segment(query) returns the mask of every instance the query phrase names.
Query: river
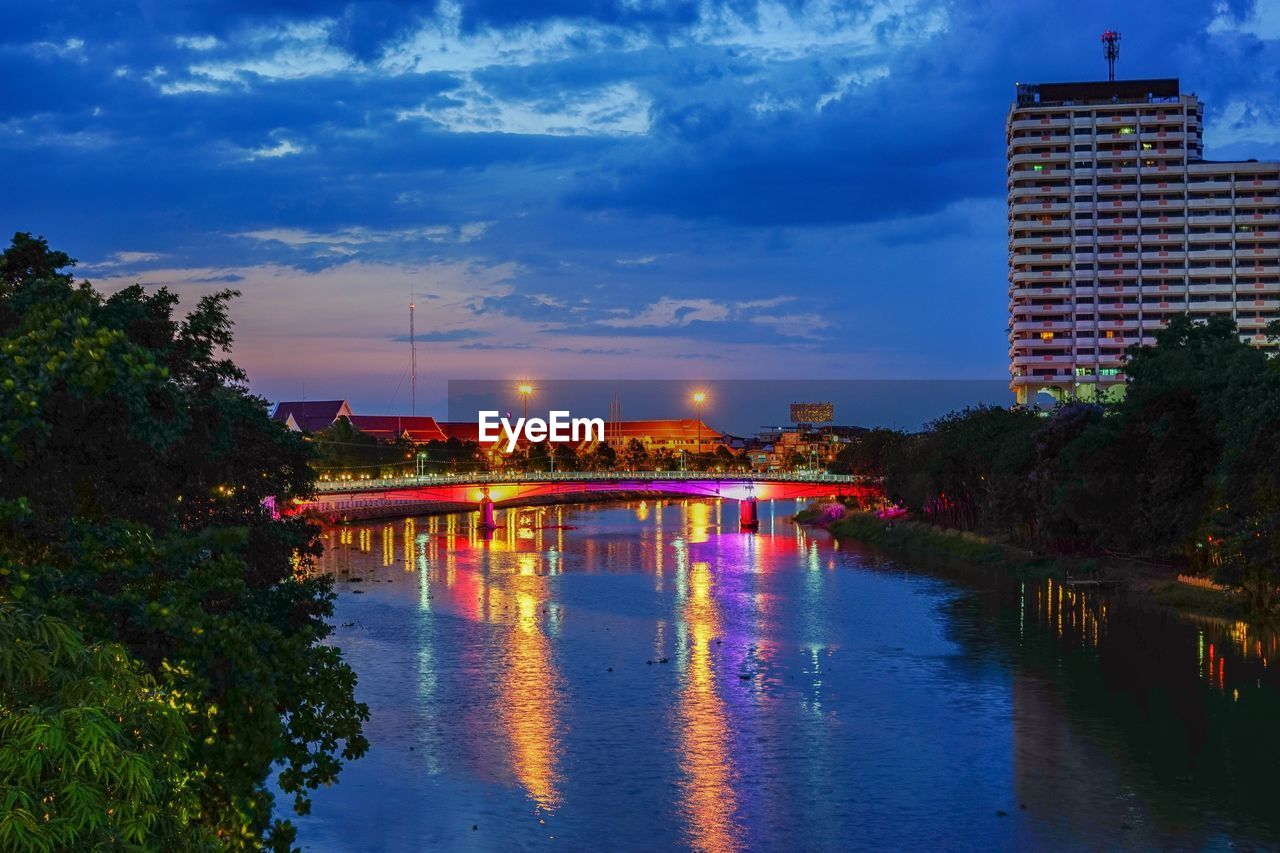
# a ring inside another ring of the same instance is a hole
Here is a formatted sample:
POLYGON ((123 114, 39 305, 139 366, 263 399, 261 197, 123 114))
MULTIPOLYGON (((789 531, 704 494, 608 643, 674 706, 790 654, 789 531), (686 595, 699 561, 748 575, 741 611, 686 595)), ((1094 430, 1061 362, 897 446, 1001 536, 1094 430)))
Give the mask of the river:
POLYGON ((1240 624, 1192 621, 1106 595, 1078 595, 1057 584, 875 552, 790 523, 796 503, 762 503, 759 532, 740 532, 734 502, 685 500, 505 510, 489 540, 474 529, 475 513, 330 527, 319 570, 336 576, 336 642, 359 675, 358 697, 370 706, 369 753, 346 767, 338 784, 317 792, 312 815, 297 819, 300 846, 309 850, 733 850, 1206 848, 1271 847, 1280 842, 1280 817, 1271 788, 1280 756, 1280 686, 1268 665, 1276 643, 1240 624))

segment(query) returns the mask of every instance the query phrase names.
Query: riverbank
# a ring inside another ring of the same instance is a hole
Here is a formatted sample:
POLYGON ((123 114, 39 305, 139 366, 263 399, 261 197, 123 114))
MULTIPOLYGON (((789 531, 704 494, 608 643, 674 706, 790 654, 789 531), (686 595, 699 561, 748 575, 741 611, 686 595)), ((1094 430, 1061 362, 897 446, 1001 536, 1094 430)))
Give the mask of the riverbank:
POLYGON ((884 520, 871 513, 849 513, 839 520, 823 521, 815 505, 795 515, 796 523, 824 527, 838 540, 850 540, 903 553, 927 557, 944 557, 977 566, 997 568, 1019 576, 1035 578, 1051 578, 1083 587, 1117 587, 1159 605, 1219 618, 1241 618, 1244 614, 1244 607, 1239 595, 1234 592, 1195 586, 1180 582, 1174 568, 1130 561, 1083 558, 1070 558, 1039 554, 1028 548, 967 532, 910 520, 884 520))

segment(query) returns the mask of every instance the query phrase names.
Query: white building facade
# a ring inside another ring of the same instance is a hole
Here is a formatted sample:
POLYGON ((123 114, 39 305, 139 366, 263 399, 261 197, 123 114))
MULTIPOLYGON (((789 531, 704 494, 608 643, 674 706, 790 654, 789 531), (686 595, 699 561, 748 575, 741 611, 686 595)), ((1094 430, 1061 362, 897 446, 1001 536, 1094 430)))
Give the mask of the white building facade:
POLYGON ((1203 160, 1203 108, 1196 96, 1180 93, 1177 79, 1100 82, 1020 85, 1006 123, 1009 242, 1009 327, 1011 385, 1019 403, 1032 403, 1040 393, 1058 400, 1114 397, 1124 384, 1123 361, 1126 348, 1139 343, 1154 343, 1154 334, 1174 315, 1188 312, 1194 319, 1223 314, 1233 317, 1245 342, 1271 347, 1262 329, 1280 317, 1280 162, 1216 162, 1203 160))

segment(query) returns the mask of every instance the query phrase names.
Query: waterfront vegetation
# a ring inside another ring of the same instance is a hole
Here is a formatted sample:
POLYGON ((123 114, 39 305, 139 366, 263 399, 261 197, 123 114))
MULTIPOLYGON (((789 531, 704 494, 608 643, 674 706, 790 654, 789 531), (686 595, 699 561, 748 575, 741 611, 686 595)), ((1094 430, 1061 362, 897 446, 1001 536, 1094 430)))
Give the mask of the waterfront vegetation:
POLYGON ((284 502, 312 493, 311 445, 268 419, 265 401, 248 394, 242 373, 226 355, 231 339, 227 291, 206 295, 183 317, 173 293, 133 286, 106 297, 67 273, 74 261, 29 234, 18 234, 0 259, 0 848, 27 850, 155 849, 168 850, 290 848, 294 828, 278 818, 268 780, 273 771, 301 814, 309 808, 308 791, 335 779, 343 762, 363 754, 366 709, 354 700, 355 675, 326 639, 333 598, 330 581, 308 571, 319 550, 316 530, 302 518, 275 519, 268 499, 284 502))
MULTIPOLYGON (((1199 325, 1180 315, 1157 335, 1157 345, 1131 348, 1126 366, 1128 385, 1123 400, 1104 406, 1068 402, 1047 414, 1027 409, 976 407, 944 416, 913 436, 878 429, 847 449, 837 462, 838 470, 883 476, 887 496, 933 527, 974 533, 1064 559, 1102 561, 1114 569, 1169 577, 1183 571, 1239 589, 1252 616, 1275 617, 1280 607, 1280 363, 1241 341, 1234 324, 1224 317, 1199 325)), ((869 536, 868 520, 851 518, 834 526, 857 538, 869 536)))

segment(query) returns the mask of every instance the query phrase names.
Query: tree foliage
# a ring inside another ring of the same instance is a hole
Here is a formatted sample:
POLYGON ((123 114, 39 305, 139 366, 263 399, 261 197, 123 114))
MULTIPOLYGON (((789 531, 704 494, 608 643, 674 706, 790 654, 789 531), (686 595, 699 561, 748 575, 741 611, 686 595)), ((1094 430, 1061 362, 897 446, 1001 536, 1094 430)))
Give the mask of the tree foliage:
MULTIPOLYGON (((1182 315, 1158 334, 1156 345, 1132 348, 1125 368, 1129 380, 1124 398, 1106 407, 1076 403, 1062 405, 1048 417, 1027 411, 981 408, 948 415, 918 434, 890 443, 883 465, 889 494, 917 512, 946 525, 1018 537, 1054 551, 1118 553, 1175 563, 1246 588, 1258 611, 1274 610, 1280 597, 1280 362, 1241 341, 1233 324, 1223 317, 1199 324, 1182 315)), ((844 462, 851 466, 859 452, 850 448, 844 462)))
MULTIPOLYGON (((267 778, 279 762, 279 784, 305 813, 308 789, 334 781, 343 760, 358 757, 367 748, 361 730, 368 711, 354 700, 354 674, 325 642, 332 602, 331 584, 307 571, 319 547, 315 529, 301 519, 275 519, 264 504, 270 497, 283 504, 311 493, 310 445, 267 418, 265 402, 247 393, 243 374, 225 354, 232 340, 227 291, 207 295, 185 316, 176 315, 177 297, 163 288, 150 293, 135 285, 107 297, 61 271, 70 260, 35 237, 19 234, 0 260, 0 573, 0 616, 12 631, 21 612, 41 613, 83 637, 85 658, 46 653, 69 666, 68 678, 114 661, 120 699, 159 726, 169 720, 147 697, 164 696, 187 738, 151 739, 141 753, 160 762, 149 765, 122 748, 101 754, 121 774, 153 774, 137 791, 143 809, 147 792, 182 782, 173 799, 180 811, 147 818, 174 838, 215 836, 224 848, 287 847, 292 827, 275 819, 267 778)), ((105 703, 118 692, 70 694, 21 678, 11 682, 0 706, 0 720, 75 711, 68 699, 105 703)), ((54 800, 58 814, 77 813, 71 824, 92 832, 82 799, 54 800)), ((26 785, 11 753, 0 753, 0 778, 26 785)), ((38 843, 64 847, 53 827, 38 843)), ((92 846, 92 835, 76 836, 73 848, 92 846)))

